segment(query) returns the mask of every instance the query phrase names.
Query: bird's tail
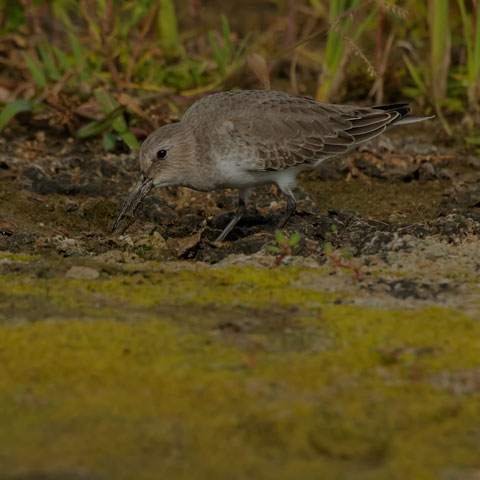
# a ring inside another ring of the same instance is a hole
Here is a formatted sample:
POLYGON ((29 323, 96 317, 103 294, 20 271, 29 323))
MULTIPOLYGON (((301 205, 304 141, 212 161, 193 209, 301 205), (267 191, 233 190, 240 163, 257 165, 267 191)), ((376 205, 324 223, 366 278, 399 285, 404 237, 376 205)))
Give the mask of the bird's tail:
POLYGON ((395 104, 376 106, 372 107, 372 108, 389 112, 393 111, 399 113, 399 116, 392 120, 391 125, 395 124, 396 125, 415 123, 434 118, 434 115, 430 116, 410 115, 411 109, 407 103, 398 103, 400 104, 395 104))

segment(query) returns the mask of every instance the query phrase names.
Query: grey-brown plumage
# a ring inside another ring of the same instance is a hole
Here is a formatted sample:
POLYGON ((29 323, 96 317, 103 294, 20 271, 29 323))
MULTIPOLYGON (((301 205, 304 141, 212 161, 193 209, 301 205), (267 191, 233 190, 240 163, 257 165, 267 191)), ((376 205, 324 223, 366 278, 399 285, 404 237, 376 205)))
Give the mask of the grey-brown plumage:
POLYGON ((152 133, 144 142, 140 151, 141 177, 125 203, 114 225, 114 230, 127 210, 134 210, 153 187, 173 185, 180 185, 203 191, 209 191, 221 188, 239 188, 239 207, 233 219, 217 239, 222 242, 245 212, 250 190, 257 185, 275 182, 287 196, 287 212, 279 227, 284 225, 296 207, 292 189, 295 185, 295 177, 301 171, 314 168, 327 159, 350 150, 358 145, 379 135, 392 125, 417 122, 430 118, 409 115, 410 111, 408 104, 399 104, 370 107, 360 107, 320 103, 311 99, 281 92, 248 90, 227 92, 210 95, 192 105, 185 114, 181 122, 165 126, 152 133))

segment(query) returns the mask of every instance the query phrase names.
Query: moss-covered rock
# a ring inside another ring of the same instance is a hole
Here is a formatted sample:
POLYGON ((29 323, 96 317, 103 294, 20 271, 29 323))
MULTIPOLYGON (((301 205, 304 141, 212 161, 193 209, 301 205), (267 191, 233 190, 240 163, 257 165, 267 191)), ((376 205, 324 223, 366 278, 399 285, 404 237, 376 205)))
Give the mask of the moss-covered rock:
POLYGON ((101 277, 95 281, 65 278, 61 267, 45 279, 29 273, 2 276, 0 286, 0 462, 3 478, 45 478, 192 479, 259 478, 286 479, 313 478, 370 479, 441 478, 454 472, 467 474, 476 466, 480 436, 480 323, 457 310, 438 307, 415 309, 371 309, 343 303, 354 300, 349 293, 327 293, 314 282, 328 274, 328 270, 291 268, 275 269, 241 268, 170 270, 154 263, 137 267, 98 268, 101 277))

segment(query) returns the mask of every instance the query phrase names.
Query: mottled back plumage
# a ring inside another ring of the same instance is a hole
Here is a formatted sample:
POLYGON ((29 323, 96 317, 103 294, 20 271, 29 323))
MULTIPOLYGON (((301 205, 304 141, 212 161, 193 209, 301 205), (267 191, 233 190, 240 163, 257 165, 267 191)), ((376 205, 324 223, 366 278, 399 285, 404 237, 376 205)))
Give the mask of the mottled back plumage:
POLYGON ((210 95, 195 103, 186 113, 182 121, 203 132, 207 128, 211 129, 223 122, 231 122, 226 129, 233 141, 240 146, 249 147, 256 152, 257 164, 251 169, 261 171, 282 170, 286 168, 300 165, 313 166, 320 160, 346 152, 361 143, 369 140, 383 133, 387 127, 395 123, 409 113, 410 109, 407 104, 373 107, 338 106, 317 102, 309 98, 273 91, 250 91, 228 92, 210 95))

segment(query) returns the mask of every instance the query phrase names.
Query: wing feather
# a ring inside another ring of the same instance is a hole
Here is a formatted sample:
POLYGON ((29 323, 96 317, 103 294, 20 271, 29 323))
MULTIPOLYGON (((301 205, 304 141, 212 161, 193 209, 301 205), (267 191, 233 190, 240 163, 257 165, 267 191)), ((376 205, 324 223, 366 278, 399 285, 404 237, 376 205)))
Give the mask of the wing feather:
POLYGON ((308 98, 272 91, 243 91, 215 94, 207 97, 196 103, 185 115, 183 121, 192 121, 194 110, 203 109, 203 112, 196 111, 196 117, 206 118, 207 114, 216 119, 227 119, 234 126, 227 134, 235 137, 236 142, 243 141, 246 149, 252 152, 253 171, 279 170, 298 165, 314 166, 320 160, 349 151, 360 143, 371 139, 384 132, 387 127, 407 115, 410 110, 407 104, 399 104, 374 107, 358 107, 320 103, 308 98))

